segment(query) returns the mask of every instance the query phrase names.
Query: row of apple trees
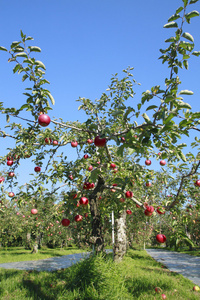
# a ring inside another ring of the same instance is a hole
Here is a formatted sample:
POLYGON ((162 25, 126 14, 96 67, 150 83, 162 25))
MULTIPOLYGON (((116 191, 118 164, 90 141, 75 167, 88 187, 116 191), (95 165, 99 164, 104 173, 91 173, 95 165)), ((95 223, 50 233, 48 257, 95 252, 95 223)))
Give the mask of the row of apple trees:
MULTIPOLYGON (((130 214, 137 204, 145 213, 144 217, 150 217, 159 206, 161 210, 169 211, 178 210, 187 202, 189 194, 199 193, 200 180, 198 179, 200 162, 199 158, 199 141, 198 137, 191 141, 191 145, 194 149, 186 155, 185 150, 186 144, 182 142, 184 137, 189 137, 191 131, 199 132, 199 122, 200 112, 193 112, 190 105, 183 100, 184 95, 193 95, 192 91, 182 88, 178 72, 183 68, 187 70, 190 57, 200 55, 200 51, 194 51, 194 39, 191 34, 185 31, 185 25, 190 23, 199 13, 193 7, 198 0, 182 0, 181 5, 169 19, 163 28, 174 28, 174 33, 166 42, 166 49, 160 49, 161 55, 159 59, 168 67, 169 75, 163 82, 142 93, 141 101, 135 100, 134 87, 137 83, 133 77, 132 68, 125 69, 121 80, 117 74, 111 78, 111 82, 108 88, 98 100, 92 101, 86 98, 79 98, 80 105, 79 109, 87 113, 85 122, 72 122, 59 119, 51 120, 49 116, 50 102, 54 105, 54 100, 50 92, 46 87, 49 83, 45 76, 45 65, 34 57, 42 49, 31 45, 33 38, 25 35, 21 30, 21 41, 11 43, 10 48, 0 47, 9 57, 9 61, 14 64, 13 73, 22 74, 22 81, 29 80, 30 86, 25 89, 26 103, 18 108, 6 108, 2 102, 0 108, 1 113, 6 116, 8 125, 0 130, 0 137, 5 138, 12 138, 14 143, 8 154, 0 160, 3 168, 6 164, 9 168, 6 174, 2 171, 2 176, 8 180, 11 191, 8 195, 13 199, 13 190, 17 184, 15 174, 21 159, 32 159, 35 163, 35 178, 29 183, 26 191, 27 199, 31 199, 32 195, 36 196, 32 204, 34 210, 42 202, 48 203, 51 195, 58 190, 57 183, 62 182, 60 188, 66 187, 64 199, 65 203, 65 210, 62 223, 63 227, 68 227, 72 221, 83 222, 84 216, 80 214, 74 215, 74 202, 76 198, 83 209, 89 208, 91 231, 89 242, 97 252, 104 250, 104 219, 109 220, 111 211, 115 213, 115 238, 114 253, 116 261, 122 259, 127 247, 126 224, 127 214, 130 214), (170 199, 159 197, 150 190, 156 182, 156 171, 150 169, 151 161, 157 159, 163 169, 167 162, 168 168, 176 175, 172 182, 174 193, 170 199), (66 145, 71 145, 73 151, 77 152, 77 159, 69 161, 64 151, 66 145), (52 191, 45 187, 45 183, 52 183, 52 191), (184 192, 186 186, 188 194, 184 192)), ((23 198, 24 192, 19 188, 17 194, 19 205, 23 198)))

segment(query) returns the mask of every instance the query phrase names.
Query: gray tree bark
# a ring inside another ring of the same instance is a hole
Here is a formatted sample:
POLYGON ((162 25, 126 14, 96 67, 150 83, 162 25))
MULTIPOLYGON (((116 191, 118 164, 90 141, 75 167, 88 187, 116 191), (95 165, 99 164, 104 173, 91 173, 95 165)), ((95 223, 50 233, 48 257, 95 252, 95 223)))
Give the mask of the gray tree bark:
POLYGON ((126 227, 126 210, 121 211, 118 216, 115 220, 115 236, 114 255, 114 261, 116 262, 120 262, 125 254, 127 250, 127 244, 126 227))

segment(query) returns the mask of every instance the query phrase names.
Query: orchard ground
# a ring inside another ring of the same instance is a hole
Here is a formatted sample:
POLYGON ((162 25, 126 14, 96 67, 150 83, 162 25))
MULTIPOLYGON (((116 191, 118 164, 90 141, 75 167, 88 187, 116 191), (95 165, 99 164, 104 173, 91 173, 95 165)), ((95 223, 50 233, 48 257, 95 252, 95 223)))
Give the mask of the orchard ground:
POLYGON ((108 254, 104 256, 100 255, 96 257, 91 256, 87 259, 75 264, 69 268, 51 272, 39 272, 31 270, 29 271, 9 270, 1 269, 1 299, 11 299, 70 299, 106 299, 110 300, 115 299, 162 299, 160 294, 164 294, 168 297, 165 299, 192 299, 199 299, 199 292, 193 291, 194 284, 189 280, 178 274, 169 270, 160 263, 151 258, 145 251, 129 250, 122 262, 113 264, 112 254, 108 254), (155 288, 159 288, 160 293, 156 293, 155 288))

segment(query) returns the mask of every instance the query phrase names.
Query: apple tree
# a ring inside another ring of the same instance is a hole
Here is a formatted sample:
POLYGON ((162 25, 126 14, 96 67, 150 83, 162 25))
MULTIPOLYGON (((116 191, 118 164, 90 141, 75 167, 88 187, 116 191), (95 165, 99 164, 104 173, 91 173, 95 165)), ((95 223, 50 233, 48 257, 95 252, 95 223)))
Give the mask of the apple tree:
MULTIPOLYGON (((33 56, 41 51, 40 47, 30 45, 33 38, 25 35, 21 30, 21 40, 11 44, 10 48, 0 47, 0 50, 5 51, 9 56, 9 61, 14 64, 13 73, 23 74, 22 81, 29 81, 31 87, 25 88, 26 103, 18 108, 7 108, 0 102, 0 112, 6 116, 8 125, 0 131, 0 138, 13 138, 14 146, 8 153, 8 158, 2 156, 0 163, 9 167, 8 172, 15 172, 21 159, 29 159, 30 155, 35 164, 35 178, 31 183, 32 190, 37 194, 37 201, 48 201, 50 195, 60 189, 55 185, 60 182, 60 188, 66 187, 66 218, 71 221, 73 217, 78 224, 84 219, 82 214, 73 215, 74 209, 74 199, 70 196, 73 191, 78 195, 80 205, 83 213, 90 213, 91 234, 90 242, 98 252, 104 249, 104 236, 102 218, 108 217, 113 209, 116 216, 116 240, 114 250, 116 260, 120 260, 126 251, 126 220, 127 210, 136 205, 148 209, 144 205, 144 199, 150 195, 149 191, 154 183, 152 179, 156 178, 155 171, 148 169, 148 163, 144 165, 143 161, 153 159, 159 155, 160 165, 164 167, 163 161, 167 159, 172 168, 178 171, 177 165, 180 161, 184 165, 187 161, 184 151, 186 144, 182 142, 181 138, 188 137, 191 130, 198 132, 200 112, 193 112, 190 105, 184 101, 183 96, 194 94, 190 90, 180 88, 181 82, 178 74, 180 69, 188 69, 188 62, 191 56, 200 56, 200 51, 194 51, 194 39, 191 34, 184 30, 184 24, 191 22, 193 18, 199 15, 198 11, 189 9, 199 0, 182 0, 182 4, 170 18, 164 28, 173 28, 175 34, 165 41, 167 45, 166 49, 160 49, 161 55, 159 59, 169 68, 169 74, 165 81, 154 86, 149 90, 142 92, 141 101, 135 100, 134 87, 137 83, 132 74, 133 68, 124 69, 121 80, 118 74, 113 75, 107 90, 101 95, 100 99, 94 101, 81 97, 77 100, 80 102, 79 110, 83 110, 86 115, 86 122, 72 122, 59 119, 50 120, 49 111, 54 103, 54 98, 46 87, 49 83, 45 76, 46 66, 33 56), (73 151, 77 152, 77 159, 69 162, 63 150, 66 145, 71 145, 73 151), (47 182, 52 182, 52 191, 44 187, 47 182), (119 200, 126 197, 125 203, 119 200)), ((185 185, 192 185, 195 190, 199 189, 200 183, 198 178, 194 181, 193 176, 197 176, 200 163, 198 151, 200 139, 196 138, 192 145, 198 150, 188 154, 191 165, 190 173, 181 171, 178 191, 166 206, 166 211, 185 201, 182 192, 185 185)), ((8 180, 11 191, 17 183, 12 176, 8 180)), ((19 199, 22 192, 18 192, 19 199)))

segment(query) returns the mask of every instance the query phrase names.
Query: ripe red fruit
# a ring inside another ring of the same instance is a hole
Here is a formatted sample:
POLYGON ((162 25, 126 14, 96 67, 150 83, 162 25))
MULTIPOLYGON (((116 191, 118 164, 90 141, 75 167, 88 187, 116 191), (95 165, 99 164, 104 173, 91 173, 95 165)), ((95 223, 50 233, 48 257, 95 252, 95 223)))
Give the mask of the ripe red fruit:
POLYGON ((75 221, 78 222, 82 221, 83 217, 82 215, 76 215, 75 217, 75 221))
POLYGON ((74 194, 73 197, 73 199, 76 199, 77 198, 77 194, 74 194))
POLYGON ((132 198, 133 196, 133 192, 131 191, 127 191, 125 194, 126 198, 132 198))
POLYGON ((0 183, 4 182, 5 180, 5 178, 4 177, 0 177, 0 183))
POLYGON ((166 162, 165 160, 161 160, 160 163, 161 166, 163 166, 167 163, 166 162))
POLYGON ((15 176, 14 172, 9 172, 8 175, 10 177, 14 177, 15 176))
POLYGON ((164 208, 160 207, 157 208, 157 213, 160 214, 165 214, 165 212, 164 208))
POLYGON ((159 234, 156 236, 156 240, 160 243, 164 243, 166 240, 166 236, 162 234, 159 234))
POLYGON ((53 145, 58 145, 58 141, 56 140, 54 140, 53 143, 53 145))
POLYGON ((164 294, 160 295, 162 296, 162 299, 167 299, 167 296, 164 294))
POLYGON ((12 166, 13 165, 13 161, 11 160, 7 160, 7 164, 8 166, 12 166))
POLYGON ((89 157, 88 154, 85 154, 84 157, 84 159, 87 159, 89 157))
POLYGON ((112 192, 116 192, 116 190, 112 188, 111 191, 112 192))
POLYGON ((14 197, 16 195, 12 192, 9 192, 8 196, 10 197, 14 197))
POLYGON ((156 287, 155 290, 156 293, 160 293, 162 291, 160 287, 156 287))
POLYGON ((116 168, 112 170, 114 171, 112 172, 117 173, 118 171, 118 169, 116 168))
POLYGON ((87 212, 86 214, 85 212, 84 217, 87 218, 89 214, 87 212))
POLYGON ((43 127, 45 127, 49 125, 51 121, 50 117, 48 115, 44 114, 40 114, 39 118, 38 119, 38 123, 43 127))
POLYGON ((77 147, 78 143, 77 141, 72 141, 71 144, 72 147, 77 147))
POLYGON ((110 166, 111 169, 115 169, 116 165, 113 163, 111 163, 110 166))
POLYGON ((151 185, 151 182, 147 182, 146 185, 146 187, 151 187, 152 183, 151 185))
POLYGON ((195 180, 197 181, 193 184, 196 186, 200 186, 200 180, 195 180))
POLYGON ((144 213, 146 216, 151 216, 152 214, 152 212, 150 212, 147 210, 145 210, 144 213))
POLYGON ((145 163, 147 165, 151 165, 151 160, 146 160, 145 163))
POLYGON ((94 183, 90 183, 90 189, 94 188, 95 184, 94 183))
POLYGON ((45 138, 45 143, 47 144, 51 144, 52 143, 52 139, 48 138, 45 138))
POLYGON ((93 140, 92 139, 88 139, 87 142, 88 144, 92 144, 93 142, 93 140))
POLYGON ((119 201, 123 203, 124 201, 125 203, 125 199, 124 198, 120 198, 119 201))
POLYGON ((155 212, 154 211, 154 207, 152 206, 146 206, 146 211, 150 212, 151 213, 155 212))
POLYGON ((132 211, 128 209, 126 211, 127 214, 131 215, 132 213, 132 211))
POLYGON ((125 142, 125 138, 123 137, 121 137, 121 142, 125 142))
POLYGON ((68 178, 72 180, 73 180, 73 176, 71 175, 69 175, 68 178))
POLYGON ((8 156, 7 159, 8 160, 13 160, 13 157, 8 156))
POLYGON ((106 138, 100 138, 100 136, 96 136, 94 142, 95 146, 100 147, 104 147, 106 144, 106 138))
POLYGON ((80 205, 84 206, 88 205, 89 202, 87 198, 85 197, 81 197, 79 201, 80 205))
POLYGON ((40 172, 41 171, 41 167, 37 166, 34 168, 35 172, 40 172))
POLYGON ((136 207, 139 208, 140 208, 140 205, 136 204, 136 207))
POLYGON ((70 221, 69 219, 68 219, 62 219, 61 223, 62 225, 67 227, 68 225, 69 227, 70 221))
POLYGON ((94 168, 93 167, 91 164, 88 168, 88 171, 90 171, 94 168))
POLYGON ((38 213, 37 209, 31 209, 31 214, 35 215, 36 214, 38 213))

